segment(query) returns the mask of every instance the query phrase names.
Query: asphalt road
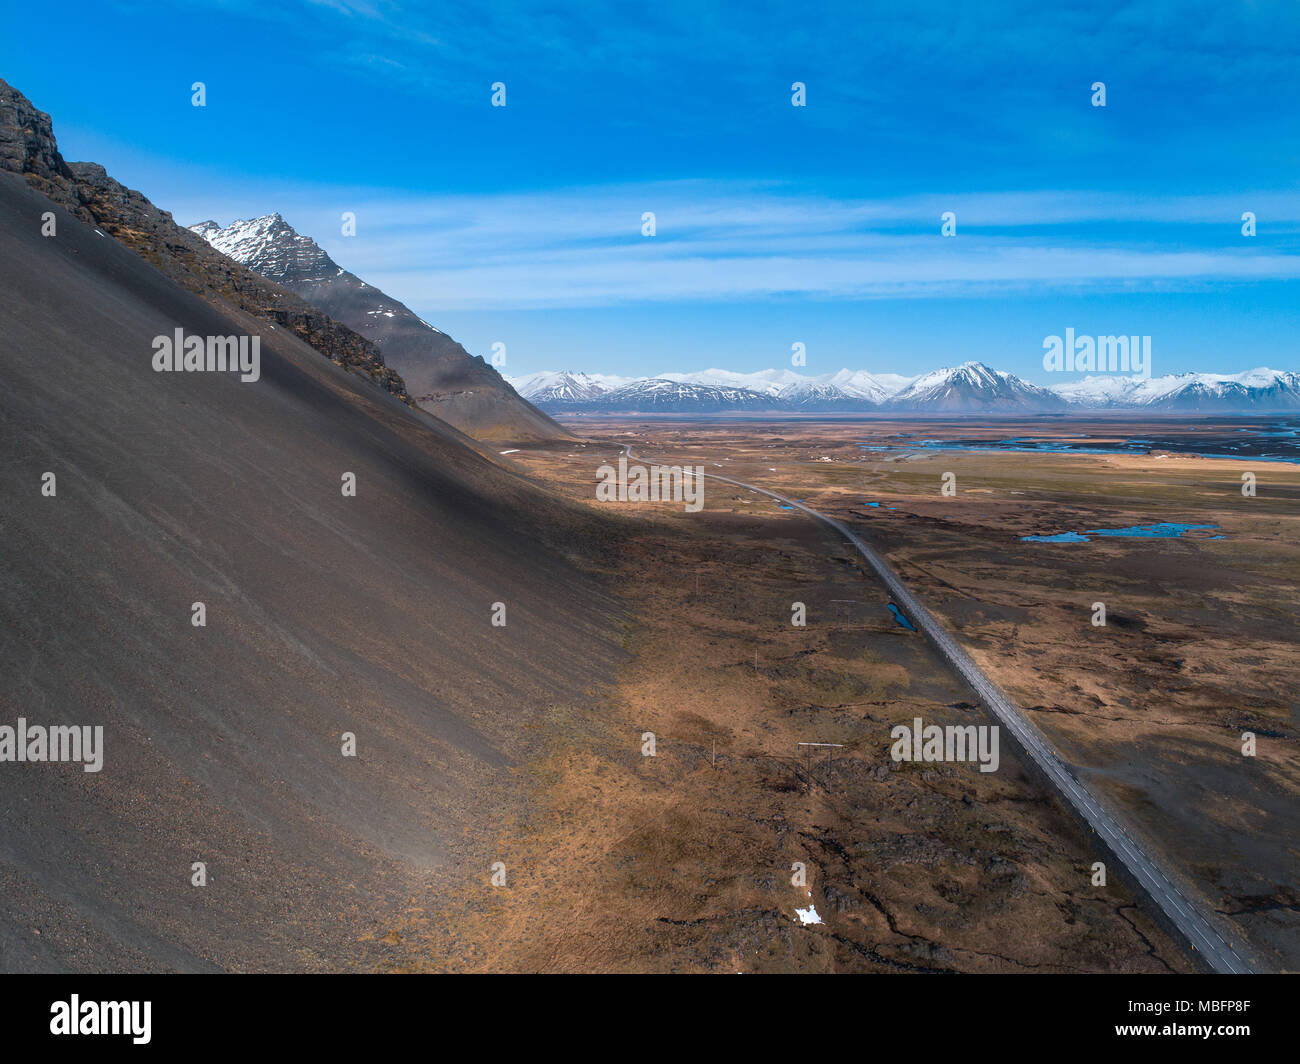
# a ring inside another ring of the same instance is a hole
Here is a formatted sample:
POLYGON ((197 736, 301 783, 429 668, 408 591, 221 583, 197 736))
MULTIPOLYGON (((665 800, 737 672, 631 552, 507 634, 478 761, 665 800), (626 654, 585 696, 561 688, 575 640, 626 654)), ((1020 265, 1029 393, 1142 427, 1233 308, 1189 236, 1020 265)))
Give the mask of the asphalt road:
MULTIPOLYGON (((1024 713, 980 668, 902 583, 886 561, 843 523, 797 501, 761 487, 716 474, 705 473, 707 477, 761 494, 825 523, 848 540, 887 587, 894 601, 916 628, 926 635, 942 656, 978 695, 987 707, 1010 732, 1066 800, 1103 840, 1200 956, 1216 973, 1249 974, 1255 961, 1244 958, 1177 888, 1159 862, 1129 837, 1115 815, 1073 774, 1036 726, 1024 713)), ((626 444, 628 458, 638 458, 626 444)))

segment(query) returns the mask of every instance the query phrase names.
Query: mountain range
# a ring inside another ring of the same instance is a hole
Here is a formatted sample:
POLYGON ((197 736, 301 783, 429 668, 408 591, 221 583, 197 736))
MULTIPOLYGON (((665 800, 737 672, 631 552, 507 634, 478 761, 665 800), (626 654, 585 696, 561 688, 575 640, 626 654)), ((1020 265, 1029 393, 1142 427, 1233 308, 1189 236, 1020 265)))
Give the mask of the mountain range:
POLYGON ((639 378, 572 372, 541 372, 510 379, 519 393, 542 409, 553 413, 722 413, 731 412, 824 413, 1043 414, 1093 411, 1118 412, 1237 414, 1300 411, 1300 373, 1260 368, 1236 374, 1187 373, 1147 379, 1115 376, 1091 376, 1044 388, 976 361, 913 376, 844 370, 819 376, 805 376, 789 370, 765 370, 751 373, 717 370, 639 378))

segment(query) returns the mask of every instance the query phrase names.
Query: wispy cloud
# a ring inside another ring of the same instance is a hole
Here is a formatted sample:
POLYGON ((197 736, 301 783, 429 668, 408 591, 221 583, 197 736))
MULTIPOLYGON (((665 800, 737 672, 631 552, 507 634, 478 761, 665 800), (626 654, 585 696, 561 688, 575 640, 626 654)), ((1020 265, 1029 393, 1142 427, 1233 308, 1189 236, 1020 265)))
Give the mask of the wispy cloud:
POLYGON ((741 6, 697 0, 558 7, 549 0, 473 0, 449 6, 390 0, 179 0, 161 7, 132 0, 72 0, 72 6, 24 11, 24 39, 56 39, 70 17, 99 48, 84 79, 53 72, 38 49, 13 52, 6 76, 52 114, 74 157, 93 159, 185 222, 280 212, 350 269, 481 348, 512 328, 511 352, 642 351, 650 361, 706 332, 738 362, 790 332, 832 351, 894 340, 914 352, 985 343, 992 350, 1033 350, 1072 305, 1224 366, 1223 353, 1294 345, 1300 230, 1299 9, 1293 0, 1066 0, 937 0, 901 5, 763 0, 741 6), (189 106, 191 81, 208 82, 209 107, 189 106), (490 106, 493 81, 509 84, 509 107, 490 106), (941 212, 957 213, 958 236, 939 236, 941 212), (791 107, 790 84, 807 83, 807 108, 791 107), (358 236, 339 235, 342 212, 357 213, 358 236), (1239 234, 1243 211, 1258 215, 1258 237, 1239 234), (1091 106, 1093 81, 1107 82, 1108 106, 1091 106), (656 212, 657 235, 640 236, 642 211, 656 212))
POLYGON ((1068 290, 1187 291, 1209 285, 1300 277, 1300 200, 1285 193, 1177 197, 1147 201, 1098 193, 1045 191, 958 196, 917 195, 893 200, 837 200, 769 185, 686 181, 510 194, 415 198, 339 191, 241 212, 250 216, 277 207, 300 230, 314 237, 345 267, 410 303, 439 310, 508 310, 707 300, 750 301, 793 295, 829 299, 972 297, 1068 290), (1255 212, 1261 236, 1249 240, 1239 232, 1243 208, 1255 212), (339 236, 340 207, 357 213, 358 236, 339 236), (957 215, 958 236, 940 236, 940 214, 949 209, 957 215), (644 211, 655 213, 656 235, 641 235, 644 211))

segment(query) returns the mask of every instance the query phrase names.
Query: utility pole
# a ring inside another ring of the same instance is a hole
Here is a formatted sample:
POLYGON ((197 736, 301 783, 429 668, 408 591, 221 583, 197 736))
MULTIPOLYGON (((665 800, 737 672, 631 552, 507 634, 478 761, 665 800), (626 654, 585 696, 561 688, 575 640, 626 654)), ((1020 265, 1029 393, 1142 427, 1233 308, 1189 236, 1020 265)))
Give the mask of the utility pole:
POLYGON ((853 600, 833 599, 832 603, 839 603, 845 605, 844 613, 846 626, 848 625, 850 609, 848 608, 853 605, 858 604, 861 600, 853 600))
POLYGON ((843 748, 843 744, 819 742, 799 742, 796 746, 807 748, 808 793, 811 793, 812 785, 812 773, 811 764, 813 748, 827 748, 829 752, 828 767, 828 786, 833 763, 833 751, 837 748, 843 748))

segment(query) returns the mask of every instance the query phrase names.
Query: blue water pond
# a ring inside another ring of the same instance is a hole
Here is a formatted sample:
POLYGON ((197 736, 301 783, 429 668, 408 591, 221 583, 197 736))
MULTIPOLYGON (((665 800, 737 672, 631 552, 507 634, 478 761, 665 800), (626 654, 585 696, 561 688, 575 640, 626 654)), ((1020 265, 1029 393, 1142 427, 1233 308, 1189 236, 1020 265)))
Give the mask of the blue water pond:
POLYGON ((903 627, 911 631, 917 630, 903 614, 899 608, 892 602, 888 604, 888 608, 894 616, 896 622, 903 627))
MULTIPOLYGON (((1203 531, 1215 529, 1218 525, 1199 525, 1162 522, 1144 526, 1139 525, 1113 529, 1091 529, 1081 533, 1072 531, 1049 535, 1033 535, 1020 537, 1022 542, 1089 542, 1089 536, 1116 537, 1163 538, 1180 538, 1187 532, 1192 530, 1203 531)), ((1222 535, 1205 538, 1222 539, 1222 535)))

